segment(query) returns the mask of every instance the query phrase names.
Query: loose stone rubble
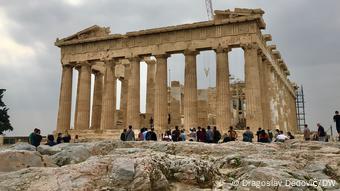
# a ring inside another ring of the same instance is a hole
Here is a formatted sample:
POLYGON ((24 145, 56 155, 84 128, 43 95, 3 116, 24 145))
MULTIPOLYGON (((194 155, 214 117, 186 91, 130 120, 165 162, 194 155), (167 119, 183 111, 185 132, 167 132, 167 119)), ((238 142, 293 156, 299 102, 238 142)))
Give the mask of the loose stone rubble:
POLYGON ((211 144, 187 142, 180 143, 164 142, 130 142, 106 141, 72 144, 61 144, 53 147, 41 146, 35 151, 16 149, 21 147, 10 147, 0 151, 0 191, 21 190, 41 191, 52 190, 144 190, 259 190, 263 191, 276 190, 282 191, 289 190, 340 190, 340 145, 335 143, 303 142, 293 140, 288 142, 267 144, 256 143, 233 142, 222 144, 211 144), (322 186, 317 187, 309 186, 291 186, 297 182, 310 182, 314 179, 321 182, 322 186), (259 181, 272 183, 274 185, 262 186, 256 185, 259 181), (282 182, 283 186, 274 186, 278 182, 282 182), (334 186, 326 185, 327 181, 332 182, 334 186))

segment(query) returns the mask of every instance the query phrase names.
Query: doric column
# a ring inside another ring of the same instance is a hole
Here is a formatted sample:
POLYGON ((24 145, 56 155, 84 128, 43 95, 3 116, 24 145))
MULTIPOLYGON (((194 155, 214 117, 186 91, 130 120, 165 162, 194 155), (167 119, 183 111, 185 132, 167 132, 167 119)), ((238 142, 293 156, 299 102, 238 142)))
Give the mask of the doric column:
POLYGON ((123 122, 123 127, 126 128, 127 124, 127 106, 128 88, 128 81, 130 73, 130 66, 128 65, 124 65, 124 79, 121 79, 121 88, 120 105, 120 111, 122 112, 123 122))
POLYGON ((264 81, 266 85, 266 91, 265 89, 267 96, 266 109, 268 109, 267 112, 267 125, 269 129, 274 130, 275 130, 276 126, 275 121, 275 114, 274 95, 274 81, 272 78, 272 73, 273 67, 269 60, 265 60, 264 59, 263 64, 264 81))
POLYGON ((95 77, 94 84, 94 90, 92 108, 92 113, 91 128, 94 129, 100 129, 101 119, 102 104, 103 86, 103 75, 101 72, 97 71, 94 72, 95 77))
POLYGON ((187 131, 191 128, 195 127, 197 128, 198 117, 197 104, 197 82, 196 55, 199 53, 196 51, 186 51, 184 52, 185 58, 185 72, 184 93, 184 127, 187 131))
POLYGON ((76 116, 75 129, 78 130, 85 130, 89 129, 90 113, 90 107, 91 87, 91 68, 89 63, 88 62, 84 62, 80 64, 80 65, 78 77, 78 84, 76 108, 76 116))
POLYGON ((291 121, 292 119, 293 128, 295 133, 300 133, 300 130, 297 123, 297 118, 296 103, 296 98, 295 91, 293 95, 291 95, 290 99, 291 97, 291 105, 290 105, 292 112, 292 117, 291 121))
POLYGON ((154 101, 154 126, 157 132, 160 133, 164 132, 167 128, 168 118, 168 102, 167 79, 167 61, 168 55, 164 54, 165 55, 157 55, 156 57, 157 61, 156 72, 155 91, 154 101))
POLYGON ((115 66, 115 61, 113 60, 106 60, 105 63, 104 85, 104 89, 102 101, 101 123, 101 129, 105 130, 106 129, 114 129, 115 124, 114 123, 114 118, 116 107, 116 87, 115 66))
POLYGON ((268 118, 269 112, 269 108, 268 104, 269 100, 268 97, 268 93, 267 84, 265 80, 266 70, 263 60, 265 57, 265 56, 261 50, 259 48, 258 55, 259 70, 260 80, 261 102, 263 117, 263 129, 267 129, 269 128, 268 124, 269 116, 268 118))
MULTIPOLYGON (((146 102, 146 113, 149 114, 153 115, 154 111, 154 107, 155 91, 155 84, 156 66, 156 61, 154 60, 145 60, 145 61, 147 64, 147 83, 146 102)), ((157 77, 156 79, 158 79, 157 77)))
POLYGON ((73 67, 70 65, 63 65, 62 68, 62 75, 60 91, 59 106, 57 121, 57 132, 62 132, 62 133, 70 129, 71 114, 72 94, 72 81, 73 67))
POLYGON ((258 51, 259 47, 255 44, 248 44, 243 46, 245 58, 245 86, 246 108, 246 124, 254 131, 259 128, 263 128, 263 117, 261 99, 261 86, 260 88, 261 82, 259 72, 258 51))
POLYGON ((215 50, 216 54, 216 124, 218 128, 226 132, 231 124, 231 115, 230 104, 231 100, 230 97, 229 70, 228 55, 229 49, 227 48, 225 49, 221 47, 220 47, 215 50))
POLYGON ((140 59, 139 57, 135 57, 128 60, 130 60, 130 65, 131 69, 129 78, 128 83, 128 89, 127 110, 127 126, 132 125, 133 128, 139 128, 140 122, 140 115, 139 117, 140 111, 140 59))

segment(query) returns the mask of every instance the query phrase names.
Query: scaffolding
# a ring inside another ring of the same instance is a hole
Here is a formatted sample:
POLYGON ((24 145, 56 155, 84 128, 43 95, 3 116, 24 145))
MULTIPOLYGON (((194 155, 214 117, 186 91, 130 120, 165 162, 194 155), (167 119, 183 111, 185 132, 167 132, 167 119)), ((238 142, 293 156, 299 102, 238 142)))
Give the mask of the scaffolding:
POLYGON ((303 87, 302 85, 301 87, 297 88, 296 93, 296 103, 297 117, 297 121, 298 127, 300 131, 303 131, 304 125, 306 124, 305 111, 305 103, 303 87))

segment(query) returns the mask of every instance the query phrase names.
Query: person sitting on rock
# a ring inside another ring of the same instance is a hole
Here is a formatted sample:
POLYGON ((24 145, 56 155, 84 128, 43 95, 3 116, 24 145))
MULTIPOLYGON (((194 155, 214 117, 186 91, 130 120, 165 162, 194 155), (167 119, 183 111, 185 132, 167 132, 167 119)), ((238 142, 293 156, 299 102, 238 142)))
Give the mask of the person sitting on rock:
POLYGON ((145 132, 145 128, 141 128, 140 131, 140 133, 138 135, 138 141, 144 141, 144 137, 143 133, 145 132))
POLYGON ((151 128, 151 130, 147 132, 146 136, 146 140, 149 141, 157 141, 157 136, 155 132, 154 133, 154 128, 151 128))
POLYGON ((180 137, 180 131, 178 126, 175 126, 175 129, 172 133, 172 139, 174 142, 178 142, 180 137))
POLYGON ((200 142, 207 142, 207 133, 205 128, 202 128, 201 137, 200 138, 200 142))
POLYGON ((287 132, 287 135, 289 139, 295 139, 295 138, 292 134, 291 132, 287 132))
POLYGON ((259 137, 259 141, 257 142, 265 143, 269 143, 270 141, 269 136, 264 129, 260 131, 259 137))
POLYGON ((320 123, 317 123, 318 129, 318 135, 317 133, 318 137, 318 140, 321 141, 325 142, 326 141, 326 137, 327 135, 323 126, 320 125, 320 123))
POLYGON ((163 137, 163 141, 172 141, 171 131, 169 128, 165 133, 163 137))
POLYGON ((243 134, 243 141, 246 142, 252 142, 252 140, 254 137, 253 133, 254 132, 250 131, 250 127, 246 127, 246 130, 243 134))
POLYGON ((234 129, 233 131, 233 126, 230 126, 230 128, 228 132, 229 134, 230 141, 236 141, 238 136, 236 131, 234 129))
POLYGON ((257 138, 257 142, 259 142, 259 137, 262 130, 262 128, 258 128, 258 131, 256 133, 257 138))
POLYGON ((199 142, 203 142, 203 133, 200 126, 199 125, 197 132, 197 141, 199 142))
POLYGON ((133 129, 132 131, 132 127, 130 124, 129 128, 126 133, 125 140, 128 141, 135 141, 135 135, 133 129))
POLYGON ((29 135, 29 143, 34 146, 37 147, 40 145, 42 139, 42 135, 41 137, 40 132, 41 132, 40 129, 35 128, 33 132, 29 135))
POLYGON ((47 140, 46 146, 47 145, 52 146, 56 145, 56 142, 54 140, 54 136, 52 135, 48 135, 47 140))
POLYGON ((221 138, 221 133, 218 131, 216 126, 214 126, 213 129, 213 143, 218 143, 221 138))
POLYGON ((62 133, 58 133, 57 138, 56 144, 59 144, 63 142, 62 133))
POLYGON ((289 139, 288 138, 286 135, 284 135, 283 131, 279 131, 279 133, 276 138, 276 142, 286 142, 284 141, 289 139))
POLYGON ((148 132, 148 128, 144 128, 146 127, 142 128, 144 129, 142 135, 143 133, 143 138, 141 137, 142 142, 144 140, 145 141, 146 140, 146 136, 148 132))
POLYGON ((273 134, 271 130, 269 129, 267 129, 267 131, 269 138, 269 142, 272 142, 273 140, 274 135, 273 134))
POLYGON ((63 137, 64 138, 62 138, 64 143, 70 143, 71 139, 71 137, 68 133, 67 130, 65 134, 63 137))
POLYGON ((122 141, 126 141, 126 134, 127 130, 125 129, 123 129, 123 131, 120 136, 120 140, 122 141))
POLYGON ((190 128, 190 132, 189 137, 190 137, 189 141, 197 141, 197 137, 196 128, 192 128, 191 130, 190 128))

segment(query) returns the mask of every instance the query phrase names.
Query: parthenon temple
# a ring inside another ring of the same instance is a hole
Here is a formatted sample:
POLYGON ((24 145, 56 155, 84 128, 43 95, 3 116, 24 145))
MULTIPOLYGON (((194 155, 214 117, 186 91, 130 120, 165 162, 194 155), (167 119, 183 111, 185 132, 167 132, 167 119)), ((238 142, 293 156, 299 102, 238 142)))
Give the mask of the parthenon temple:
POLYGON ((271 35, 261 33, 267 27, 262 17, 265 12, 260 9, 244 9, 236 8, 235 10, 215 11, 214 20, 131 32, 124 34, 111 34, 110 29, 105 27, 93 26, 68 37, 56 40, 55 45, 61 49, 61 60, 62 74, 56 132, 63 132, 67 131, 73 134, 112 136, 117 134, 130 125, 137 130, 144 126, 148 127, 151 123, 159 134, 177 125, 187 130, 194 127, 209 125, 213 125, 224 132, 231 126, 248 126, 254 131, 259 128, 268 129, 277 129, 294 132, 298 131, 296 115, 295 95, 296 87, 288 78, 290 74, 286 64, 276 46, 268 43, 272 40, 271 35), (203 90, 197 90, 197 56, 200 51, 213 50, 216 54, 216 87, 203 90), (234 48, 242 48, 244 52, 244 82, 232 83, 229 77, 229 68, 228 55, 234 48), (185 58, 184 84, 174 81, 168 87, 168 66, 167 62, 171 54, 183 54, 185 58), (146 113, 140 113, 140 62, 147 62, 146 113), (78 70, 78 77, 75 108, 74 116, 71 115, 72 99, 73 74, 74 70, 78 70), (121 83, 120 104, 117 108, 117 83, 118 79, 121 83), (70 124, 72 116, 74 120, 74 124, 70 124), (94 85, 94 90, 91 96, 91 89, 94 85), (92 75, 96 76, 91 80, 92 75))

